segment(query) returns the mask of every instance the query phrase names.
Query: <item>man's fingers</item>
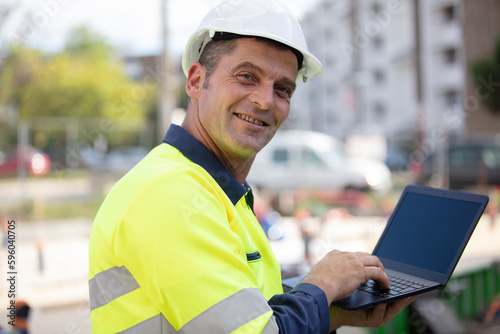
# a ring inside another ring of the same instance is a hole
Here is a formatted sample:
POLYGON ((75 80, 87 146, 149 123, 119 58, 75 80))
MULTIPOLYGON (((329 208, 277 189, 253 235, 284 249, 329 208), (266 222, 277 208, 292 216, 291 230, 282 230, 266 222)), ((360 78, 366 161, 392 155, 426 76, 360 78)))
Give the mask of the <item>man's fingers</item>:
MULTIPOLYGON (((384 267, 382 263, 379 259, 379 258, 373 255, 367 254, 359 256, 361 257, 361 260, 365 266, 371 266, 378 267, 382 269, 384 269, 384 267)), ((364 253, 359 253, 362 254, 364 253)))
POLYGON ((358 262, 363 266, 362 272, 360 272, 363 276, 360 283, 363 283, 371 279, 377 282, 382 288, 386 289, 390 289, 390 284, 388 276, 385 272, 384 267, 382 263, 379 258, 373 255, 366 253, 355 253, 358 258, 358 262))
POLYGON ((365 266, 366 280, 371 279, 375 281, 379 284, 384 288, 389 289, 390 285, 389 278, 385 272, 384 267, 382 263, 378 257, 369 254, 361 253, 357 253, 361 258, 361 263, 365 266))
POLYGON ((386 322, 392 318, 402 310, 409 306, 416 298, 418 296, 412 296, 414 297, 405 298, 389 304, 387 306, 384 322, 386 322))
POLYGON ((390 284, 389 279, 387 275, 384 270, 378 267, 366 267, 366 269, 365 269, 369 279, 371 279, 375 281, 381 286, 386 289, 390 289, 390 284))

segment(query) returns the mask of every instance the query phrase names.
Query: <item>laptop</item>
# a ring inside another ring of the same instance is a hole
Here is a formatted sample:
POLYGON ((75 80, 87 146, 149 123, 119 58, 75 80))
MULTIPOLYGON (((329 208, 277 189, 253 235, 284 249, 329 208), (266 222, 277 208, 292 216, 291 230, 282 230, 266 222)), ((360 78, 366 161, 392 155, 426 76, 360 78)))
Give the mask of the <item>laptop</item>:
MULTIPOLYGON (((385 290, 371 280, 360 286, 352 295, 332 304, 347 310, 358 310, 372 307, 379 304, 392 302, 404 298, 437 289, 444 288, 451 276, 483 212, 488 202, 487 196, 460 191, 446 190, 414 185, 410 185, 405 188, 372 254, 376 255, 380 259, 391 282, 391 290, 385 290)), ((284 289, 290 289, 302 280, 303 276, 289 279, 283 281, 284 289)))

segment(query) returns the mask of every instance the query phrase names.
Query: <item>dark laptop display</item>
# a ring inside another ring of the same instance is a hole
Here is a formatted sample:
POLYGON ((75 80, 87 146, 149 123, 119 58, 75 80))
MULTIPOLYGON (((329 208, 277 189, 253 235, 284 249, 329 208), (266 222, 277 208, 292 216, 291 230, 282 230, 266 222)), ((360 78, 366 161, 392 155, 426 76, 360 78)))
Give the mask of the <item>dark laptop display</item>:
MULTIPOLYGON (((488 196, 459 191, 447 190, 411 185, 405 188, 373 252, 382 262, 391 282, 391 290, 383 290, 375 282, 370 281, 362 285, 350 296, 333 304, 349 310, 356 310, 371 307, 435 289, 444 288, 453 272, 488 202, 488 196)), ((283 281, 284 287, 292 287, 301 281, 301 277, 283 281)))
POLYGON ((456 252, 465 246, 474 227, 473 223, 481 207, 481 203, 454 198, 453 199, 412 192, 406 192, 401 204, 373 253, 380 258, 395 261, 442 274, 447 274, 456 257, 461 255, 456 252))

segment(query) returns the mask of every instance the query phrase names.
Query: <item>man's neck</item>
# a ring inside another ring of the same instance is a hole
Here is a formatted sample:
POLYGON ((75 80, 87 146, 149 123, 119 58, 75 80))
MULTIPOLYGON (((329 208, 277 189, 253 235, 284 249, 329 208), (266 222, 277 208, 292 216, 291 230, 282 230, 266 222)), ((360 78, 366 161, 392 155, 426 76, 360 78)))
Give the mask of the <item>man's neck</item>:
POLYGON ((192 136, 200 142, 219 159, 219 160, 228 170, 238 182, 242 184, 244 183, 249 172, 255 157, 241 161, 235 158, 226 155, 216 146, 208 135, 204 135, 204 131, 198 128, 194 122, 187 121, 185 120, 181 126, 184 129, 192 136))

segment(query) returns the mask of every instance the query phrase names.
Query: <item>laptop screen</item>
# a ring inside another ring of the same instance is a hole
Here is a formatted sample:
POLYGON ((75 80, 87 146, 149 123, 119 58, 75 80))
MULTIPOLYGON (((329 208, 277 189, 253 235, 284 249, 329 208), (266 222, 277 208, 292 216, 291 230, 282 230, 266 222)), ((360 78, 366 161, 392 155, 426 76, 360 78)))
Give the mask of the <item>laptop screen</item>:
POLYGON ((379 244, 375 254, 380 257, 414 266, 443 274, 447 273, 464 240, 479 209, 480 203, 408 192, 402 200, 383 239, 379 244))

